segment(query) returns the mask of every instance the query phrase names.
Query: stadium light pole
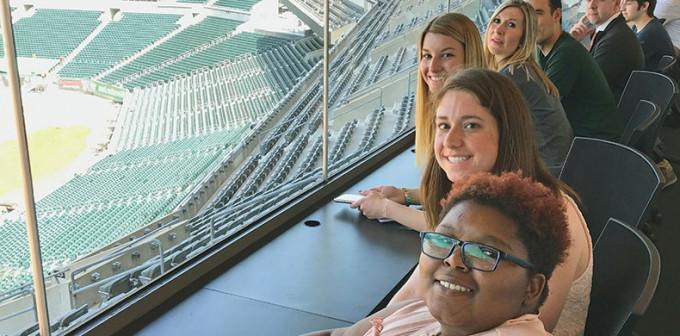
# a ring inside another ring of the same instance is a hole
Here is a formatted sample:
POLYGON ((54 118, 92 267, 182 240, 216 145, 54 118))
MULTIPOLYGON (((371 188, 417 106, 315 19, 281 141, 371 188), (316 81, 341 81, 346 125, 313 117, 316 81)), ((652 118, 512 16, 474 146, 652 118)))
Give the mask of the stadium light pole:
POLYGON ((324 0, 324 10, 323 25, 324 33, 323 56, 323 79, 322 124, 322 177, 325 182, 328 176, 328 104, 329 80, 328 76, 329 58, 329 0, 324 0))
POLYGON ((39 240, 31 171, 22 101, 14 37, 12 27, 9 0, 1 0, 1 7, 0 24, 2 28, 3 43, 8 67, 7 71, 10 91, 15 118, 17 137, 22 168, 23 186, 27 231, 31 262, 31 266, 35 297, 35 305, 38 321, 40 335, 50 335, 50 328, 45 289, 39 240))

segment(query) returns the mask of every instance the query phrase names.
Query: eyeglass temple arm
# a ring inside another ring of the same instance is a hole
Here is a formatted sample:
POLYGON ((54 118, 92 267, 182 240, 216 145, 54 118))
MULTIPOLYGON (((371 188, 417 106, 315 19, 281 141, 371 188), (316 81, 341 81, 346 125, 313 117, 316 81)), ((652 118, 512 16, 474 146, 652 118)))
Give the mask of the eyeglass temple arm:
POLYGON ((502 258, 510 261, 524 268, 530 269, 534 269, 534 265, 533 264, 529 262, 509 254, 503 252, 502 254, 502 258))

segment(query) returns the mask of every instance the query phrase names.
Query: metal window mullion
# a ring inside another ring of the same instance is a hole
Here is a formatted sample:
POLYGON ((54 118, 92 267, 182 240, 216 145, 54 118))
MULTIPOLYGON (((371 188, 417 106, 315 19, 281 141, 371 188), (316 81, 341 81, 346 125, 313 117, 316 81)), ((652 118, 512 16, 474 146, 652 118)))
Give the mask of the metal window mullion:
POLYGON ((329 82, 328 77, 329 53, 329 0, 324 0, 324 10, 323 25, 324 33, 323 56, 323 97, 322 108, 323 108, 322 123, 322 177, 325 182, 328 177, 328 91, 329 82))
POLYGON ((9 84, 13 110, 15 115, 16 130, 19 149, 23 186, 23 191, 28 240, 30 252, 31 266, 35 297, 35 303, 40 335, 50 335, 50 328, 45 289, 38 231, 31 171, 22 101, 15 45, 9 4, 9 0, 0 0, 0 24, 2 28, 3 39, 9 84))

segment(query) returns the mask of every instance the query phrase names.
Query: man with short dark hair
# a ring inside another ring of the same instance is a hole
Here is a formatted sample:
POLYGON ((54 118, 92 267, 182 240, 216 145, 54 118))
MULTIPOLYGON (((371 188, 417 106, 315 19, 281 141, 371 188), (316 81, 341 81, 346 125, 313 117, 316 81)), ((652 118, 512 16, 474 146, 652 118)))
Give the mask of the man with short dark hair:
POLYGON ((538 48, 537 52, 539 63, 546 74, 559 90, 560 98, 568 119, 576 136, 593 137, 617 141, 622 131, 623 122, 617 110, 616 103, 602 71, 585 48, 561 28, 562 12, 561 0, 525 0, 533 6, 537 14, 538 32, 538 48))
POLYGON ((659 62, 664 55, 675 56, 675 51, 670 37, 660 21, 654 15, 654 11, 656 4, 656 0, 623 0, 621 12, 627 22, 634 25, 637 37, 642 47, 645 58, 645 66, 647 70, 655 71, 659 70, 659 62))
MULTIPOLYGON (((618 102, 629 77, 632 71, 643 69, 644 59, 642 49, 635 35, 626 23, 624 18, 620 14, 619 0, 586 0, 586 19, 595 26, 595 32, 590 49, 590 53, 603 72, 616 101, 618 102)), ((583 40, 591 29, 583 19, 571 29, 570 33, 576 40, 583 40)))

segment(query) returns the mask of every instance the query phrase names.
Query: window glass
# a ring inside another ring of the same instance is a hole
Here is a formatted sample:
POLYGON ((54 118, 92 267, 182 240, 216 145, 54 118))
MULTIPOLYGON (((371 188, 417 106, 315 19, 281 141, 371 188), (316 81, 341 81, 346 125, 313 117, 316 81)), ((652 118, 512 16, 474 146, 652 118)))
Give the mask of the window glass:
MULTIPOLYGON (((123 0, 116 10, 94 2, 78 9, 57 4, 15 6, 12 12, 35 189, 41 249, 51 323, 58 334, 68 330, 224 240, 322 182, 322 76, 323 16, 321 0, 291 0, 280 2, 249 0, 180 0, 172 7, 123 0)), ((391 1, 333 0, 330 8, 329 127, 328 160, 331 175, 413 127, 418 69, 416 42, 425 24, 450 6, 446 0, 391 1)), ((0 334, 15 334, 36 328, 36 322, 13 117, 10 107, 4 52, 0 53, 0 230, 0 334)), ((480 0, 467 0, 450 4, 482 23, 494 5, 480 0)))
MULTIPOLYGON (((219 1, 207 7, 207 1, 187 1, 174 8, 132 3, 115 10, 96 4, 80 9, 23 5, 12 9, 36 191, 38 222, 51 323, 62 327, 57 334, 114 303, 257 220, 286 199, 298 195, 320 180, 318 134, 307 134, 313 122, 305 123, 300 114, 311 120, 316 119, 319 74, 322 40, 288 9, 254 1, 219 1)), ((3 173, 1 194, 12 210, 2 217, 3 240, 0 259, 0 332, 13 334, 33 329, 30 269, 23 212, 20 204, 18 155, 2 151, 3 173)), ((2 146, 9 147, 13 122, 2 122, 2 146)), ((6 76, 2 71, 1 101, 9 101, 6 76)), ((2 117, 13 120, 8 107, 2 103, 2 117)))
MULTIPOLYGON (((394 2, 396 3, 381 3, 363 12, 360 21, 350 23, 338 20, 331 20, 331 35, 334 42, 333 61, 330 66, 329 119, 330 142, 329 151, 329 159, 331 170, 335 171, 352 163, 373 149, 380 147, 393 138, 412 128, 414 124, 415 86, 417 63, 415 37, 423 22, 410 11, 416 4, 394 2), (348 30, 347 25, 354 26, 353 30, 348 30)), ((436 2, 432 2, 431 15, 437 10, 436 2)), ((339 7, 336 2, 332 6, 339 7)))

